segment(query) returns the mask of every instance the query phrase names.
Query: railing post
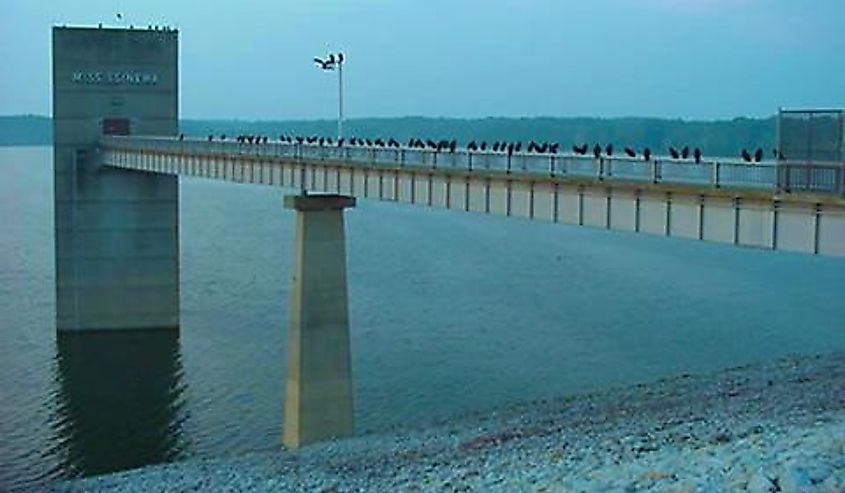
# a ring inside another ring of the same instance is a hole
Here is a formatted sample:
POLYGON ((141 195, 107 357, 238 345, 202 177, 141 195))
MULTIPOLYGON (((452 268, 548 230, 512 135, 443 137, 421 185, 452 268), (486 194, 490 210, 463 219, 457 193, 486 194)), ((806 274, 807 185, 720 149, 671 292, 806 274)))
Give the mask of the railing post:
POLYGON ((509 154, 507 155, 506 166, 506 174, 510 174, 511 172, 511 155, 509 154))
POLYGON ((656 160, 652 161, 651 168, 651 174, 652 182, 653 184, 657 184, 659 180, 659 167, 660 163, 659 160, 655 159, 656 160))
POLYGON ((600 157, 597 160, 598 168, 597 172, 597 176, 599 181, 603 181, 604 177, 604 159, 600 157))
POLYGON ((841 166, 836 168, 838 175, 839 173, 839 178, 838 182, 839 189, 838 191, 840 195, 845 197, 845 167, 841 166))
POLYGON ((718 161, 714 161, 713 164, 713 170, 712 177, 713 185, 716 189, 720 187, 720 164, 718 161))
POLYGON ((550 154, 549 159, 549 172, 551 177, 555 177, 555 166, 556 156, 550 154))
POLYGON ((473 155, 471 151, 467 151, 468 161, 468 172, 472 172, 472 159, 473 155))
POLYGON ((805 181, 804 187, 807 191, 811 190, 811 168, 812 164, 808 163, 805 167, 806 170, 805 175, 806 180, 805 181))

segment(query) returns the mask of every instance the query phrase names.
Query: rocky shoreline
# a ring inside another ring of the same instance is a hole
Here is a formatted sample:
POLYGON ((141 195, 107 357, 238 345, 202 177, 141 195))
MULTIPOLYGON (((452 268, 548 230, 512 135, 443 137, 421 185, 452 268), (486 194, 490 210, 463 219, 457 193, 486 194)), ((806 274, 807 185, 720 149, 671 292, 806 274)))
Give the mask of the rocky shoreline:
POLYGON ((734 368, 710 375, 685 375, 648 384, 522 405, 484 415, 469 415, 425 428, 361 436, 346 440, 309 446, 298 452, 256 453, 228 459, 198 460, 157 466, 58 484, 49 489, 56 492, 291 491, 490 491, 583 492, 603 491, 712 492, 735 491, 764 492, 845 492, 845 351, 827 355, 789 358, 771 363, 734 368))

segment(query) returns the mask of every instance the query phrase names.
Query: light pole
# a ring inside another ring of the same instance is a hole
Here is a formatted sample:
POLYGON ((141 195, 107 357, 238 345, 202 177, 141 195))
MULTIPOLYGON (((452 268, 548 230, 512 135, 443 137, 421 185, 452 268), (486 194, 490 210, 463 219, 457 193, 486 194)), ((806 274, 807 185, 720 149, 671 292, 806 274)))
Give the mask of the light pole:
POLYGON ((342 69, 344 61, 344 57, 342 53, 337 53, 337 55, 333 54, 329 54, 325 60, 315 57, 314 61, 321 70, 328 71, 332 71, 336 70, 338 74, 338 99, 339 109, 337 127, 337 137, 339 141, 343 136, 343 74, 342 69))

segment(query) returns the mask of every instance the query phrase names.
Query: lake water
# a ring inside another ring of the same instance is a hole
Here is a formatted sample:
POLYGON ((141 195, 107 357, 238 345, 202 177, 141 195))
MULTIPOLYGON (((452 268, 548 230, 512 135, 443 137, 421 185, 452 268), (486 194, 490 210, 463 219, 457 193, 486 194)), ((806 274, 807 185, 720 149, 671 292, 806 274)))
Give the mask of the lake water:
MULTIPOLYGON (((845 290, 845 260, 772 252, 361 200, 347 215, 349 287, 357 433, 372 433, 531 400, 651 380, 684 372, 702 372, 799 353, 828 352, 845 347, 841 296, 845 290)), ((54 323, 54 294, 52 152, 50 148, 0 148, 0 473, 0 490, 38 486, 61 478, 95 474, 192 457, 216 457, 280 447, 288 281, 292 256, 293 213, 281 207, 282 189, 191 179, 181 181, 182 326, 179 334, 105 334, 57 338, 54 323)))

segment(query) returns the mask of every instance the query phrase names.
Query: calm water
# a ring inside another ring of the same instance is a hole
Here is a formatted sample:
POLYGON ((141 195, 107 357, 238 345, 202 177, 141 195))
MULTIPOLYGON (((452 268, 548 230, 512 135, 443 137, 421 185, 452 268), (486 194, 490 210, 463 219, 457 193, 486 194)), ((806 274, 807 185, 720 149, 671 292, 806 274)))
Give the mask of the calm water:
MULTIPOLYGON (((845 260, 777 253, 381 203, 363 202, 348 215, 349 280, 358 433, 375 432, 527 400, 649 380, 682 372, 700 372, 797 353, 824 352, 845 347, 841 302, 845 284, 845 260)), ((180 334, 109 334, 58 338, 54 328, 51 149, 45 148, 0 148, 0 451, 0 490, 43 484, 59 478, 93 474, 184 458, 218 456, 278 448, 281 432, 287 286, 291 257, 292 213, 282 208, 280 189, 184 179, 181 186, 182 276, 182 326, 180 334)))

